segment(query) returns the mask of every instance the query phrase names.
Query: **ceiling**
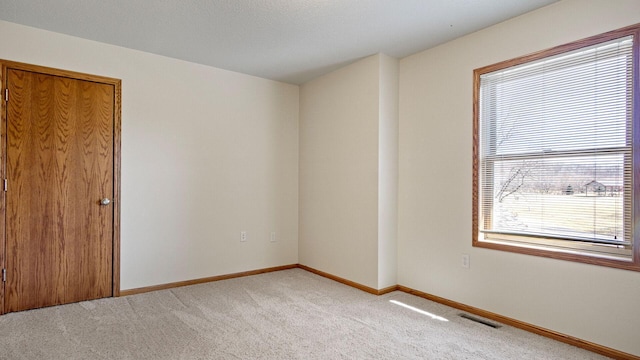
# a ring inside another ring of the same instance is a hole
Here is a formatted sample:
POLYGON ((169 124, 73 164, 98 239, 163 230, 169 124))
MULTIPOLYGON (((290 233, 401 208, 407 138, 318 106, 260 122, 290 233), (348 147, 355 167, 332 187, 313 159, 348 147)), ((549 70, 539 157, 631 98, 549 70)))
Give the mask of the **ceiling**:
POLYGON ((299 84, 361 58, 381 52, 397 58, 401 58, 557 1, 553 0, 0 0, 0 19, 16 23, 102 42, 289 83, 299 84))

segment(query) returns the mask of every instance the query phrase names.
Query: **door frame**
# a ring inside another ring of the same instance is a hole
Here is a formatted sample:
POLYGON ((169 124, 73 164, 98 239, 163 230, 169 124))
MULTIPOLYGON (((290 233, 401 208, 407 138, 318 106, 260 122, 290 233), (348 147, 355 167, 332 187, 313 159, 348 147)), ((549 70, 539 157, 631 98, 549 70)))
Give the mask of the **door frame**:
MULTIPOLYGON (((7 178, 7 160, 6 156, 7 142, 7 103, 5 99, 5 92, 7 88, 7 74, 10 69, 41 73, 49 75, 87 81, 114 86, 113 157, 113 213, 112 266, 112 297, 120 297, 120 204, 121 150, 121 80, 119 79, 47 67, 11 61, 0 59, 0 180, 7 178)), ((6 242, 6 192, 0 187, 0 269, 5 269, 7 253, 6 242)), ((5 292, 6 283, 0 279, 0 315, 4 314, 5 308, 5 292)))

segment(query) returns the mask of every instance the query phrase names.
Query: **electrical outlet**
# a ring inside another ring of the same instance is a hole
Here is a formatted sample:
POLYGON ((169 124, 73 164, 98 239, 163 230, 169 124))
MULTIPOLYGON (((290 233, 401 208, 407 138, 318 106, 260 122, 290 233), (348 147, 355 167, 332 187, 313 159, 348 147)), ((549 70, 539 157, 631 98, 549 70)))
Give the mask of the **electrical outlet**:
POLYGON ((462 257, 462 267, 466 268, 470 268, 470 260, 469 255, 465 254, 463 254, 462 257))
POLYGON ((247 232, 245 231, 241 231, 240 234, 240 241, 243 242, 247 241, 247 232))
POLYGON ((276 232, 271 232, 270 235, 270 242, 275 242, 277 241, 276 236, 276 232))

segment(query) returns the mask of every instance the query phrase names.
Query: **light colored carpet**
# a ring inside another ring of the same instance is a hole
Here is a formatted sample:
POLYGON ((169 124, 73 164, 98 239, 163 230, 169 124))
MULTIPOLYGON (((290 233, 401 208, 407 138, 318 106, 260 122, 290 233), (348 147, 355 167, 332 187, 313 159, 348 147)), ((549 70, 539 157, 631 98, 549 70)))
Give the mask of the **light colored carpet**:
POLYGON ((104 299, 4 315, 0 317, 0 359, 555 359, 605 359, 596 354, 507 326, 495 329, 458 317, 460 311, 401 292, 375 296, 298 269, 271 273, 124 297, 104 299), (443 321, 394 303, 398 302, 447 319, 443 321))

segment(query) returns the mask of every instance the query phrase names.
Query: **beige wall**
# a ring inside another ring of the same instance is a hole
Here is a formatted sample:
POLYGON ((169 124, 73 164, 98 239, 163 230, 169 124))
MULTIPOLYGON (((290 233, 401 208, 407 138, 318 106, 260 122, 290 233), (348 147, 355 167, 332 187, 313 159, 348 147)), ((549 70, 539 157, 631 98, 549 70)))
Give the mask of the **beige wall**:
POLYGON ((380 53, 379 108, 378 184, 378 289, 392 286, 397 284, 397 203, 398 181, 398 156, 399 76, 399 60, 380 53))
POLYGON ((398 282, 403 285, 627 352, 640 356, 640 312, 637 307, 640 296, 640 273, 471 247, 472 123, 472 69, 640 22, 640 0, 566 0, 401 60, 400 65, 400 181, 399 189, 398 282), (470 254, 470 269, 461 268, 461 254, 470 254))
POLYGON ((122 79, 122 127, 121 288, 126 289, 282 265, 297 263, 298 96, 299 87, 99 43, 0 21, 0 58, 10 60, 113 77, 122 79), (248 242, 240 243, 239 236, 241 230, 248 231, 248 242), (268 238, 271 231, 277 232, 277 242, 271 243, 268 238))
POLYGON ((371 56, 302 85, 300 91, 300 137, 299 250, 300 263, 377 289, 378 170, 379 56, 371 56))
POLYGON ((398 61, 381 53, 364 59, 304 84, 300 91, 300 214, 299 256, 300 263, 376 289, 396 284, 396 253, 397 135, 398 113, 397 109, 398 61))

